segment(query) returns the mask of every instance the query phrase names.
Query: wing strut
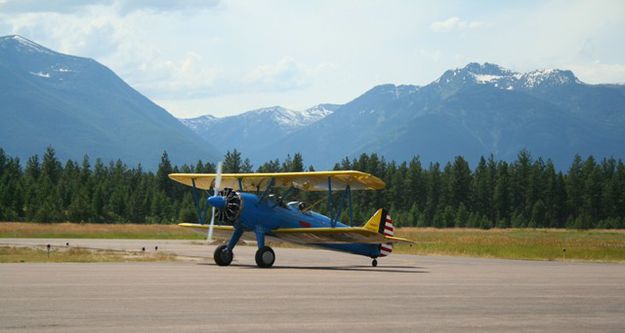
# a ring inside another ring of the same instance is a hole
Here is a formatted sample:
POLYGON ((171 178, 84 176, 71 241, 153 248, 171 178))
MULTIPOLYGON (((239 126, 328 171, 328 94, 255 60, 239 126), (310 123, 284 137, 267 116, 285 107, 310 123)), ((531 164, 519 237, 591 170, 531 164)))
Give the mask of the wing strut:
POLYGON ((351 186, 347 185, 340 199, 339 200, 337 208, 335 212, 334 213, 334 219, 332 220, 333 226, 333 228, 336 224, 336 221, 338 221, 340 217, 341 212, 342 212, 344 207, 345 201, 349 202, 350 215, 350 219, 349 223, 351 227, 352 220, 351 222, 351 194, 350 187, 351 186))
POLYGON ((264 201, 271 191, 275 182, 275 178, 272 177, 269 182, 265 190, 260 197, 259 203, 264 201))
POLYGON ((349 185, 346 188, 346 190, 348 194, 349 213, 349 226, 353 226, 353 213, 352 202, 351 189, 349 185))
POLYGON ((336 222, 332 217, 332 181, 331 177, 328 177, 328 215, 330 216, 331 220, 331 226, 334 228, 336 226, 336 222))
POLYGON ((199 224, 205 224, 206 216, 208 210, 208 206, 206 203, 202 209, 200 206, 200 195, 195 183, 195 179, 192 179, 192 191, 194 202, 199 224))
POLYGON ((331 226, 336 228, 336 224, 340 217, 340 213, 341 213, 344 207, 346 201, 348 202, 349 214, 349 225, 351 226, 353 223, 353 213, 351 192, 351 188, 349 184, 346 185, 343 195, 339 199, 338 205, 335 210, 333 210, 332 189, 332 181, 331 177, 328 177, 328 214, 331 219, 331 226))

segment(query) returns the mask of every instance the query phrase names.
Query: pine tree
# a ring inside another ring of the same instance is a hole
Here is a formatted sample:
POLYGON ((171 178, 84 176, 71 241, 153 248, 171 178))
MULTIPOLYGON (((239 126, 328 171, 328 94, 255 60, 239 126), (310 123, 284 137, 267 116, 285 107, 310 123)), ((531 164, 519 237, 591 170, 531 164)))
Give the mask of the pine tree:
POLYGON ((486 165, 486 161, 482 156, 475 171, 475 174, 473 180, 474 195, 473 200, 473 210, 481 214, 488 214, 492 205, 491 201, 493 197, 492 190, 492 185, 490 182, 490 178, 488 173, 488 169, 486 165))
POLYGON ((274 159, 276 160, 271 160, 261 165, 257 170, 257 172, 262 173, 271 173, 280 172, 281 168, 281 165, 279 159, 274 159))
POLYGON ((298 152, 294 154, 292 163, 291 167, 291 171, 296 172, 303 172, 304 170, 304 166, 302 154, 298 152))
POLYGON ((591 155, 586 161, 584 167, 584 187, 583 198, 584 204, 583 209, 587 214, 590 220, 590 225, 587 227, 593 227, 595 222, 605 217, 601 212, 602 198, 602 185, 601 172, 591 155))
POLYGON ((511 216, 510 180, 508 172, 508 164, 505 162, 499 162, 497 169, 496 183, 494 192, 493 203, 496 214, 495 213, 497 221, 504 221, 506 222, 499 225, 500 227, 508 226, 511 216))
MULTIPOLYGON (((168 175, 173 172, 173 168, 166 151, 164 151, 161 157, 161 161, 159 164, 158 169, 156 174, 158 189, 164 192, 167 196, 172 197, 174 196, 174 183, 170 180, 168 175)), ((122 172, 119 169, 118 172, 122 172)))
POLYGON ((575 217, 579 215, 580 211, 584 204, 584 177, 582 169, 582 161, 580 156, 576 155, 568 172, 567 178, 566 178, 568 206, 570 209, 570 213, 575 217))
POLYGON ((531 219, 528 225, 529 227, 534 228, 540 228, 545 226, 544 222, 545 220, 545 206, 542 201, 542 200, 539 199, 533 206, 532 210, 531 219))
MULTIPOLYGON (((468 162, 461 156, 457 156, 454 161, 452 168, 451 181, 451 192, 450 205, 455 209, 461 204, 466 205, 464 206, 470 205, 472 177, 468 162)), ((490 199, 490 194, 487 199, 490 199)))
POLYGON ((516 160, 512 165, 511 180, 511 195, 512 211, 522 214, 525 218, 529 217, 530 212, 528 210, 526 197, 532 162, 532 158, 530 154, 527 150, 522 150, 518 155, 516 160))
POLYGON ((465 227, 468 221, 469 215, 469 213, 464 205, 464 204, 461 203, 456 213, 454 220, 454 225, 455 227, 460 228, 465 227))
POLYGON ((224 173, 242 173, 242 168, 243 163, 241 153, 235 149, 231 152, 227 151, 224 157, 222 168, 224 173))

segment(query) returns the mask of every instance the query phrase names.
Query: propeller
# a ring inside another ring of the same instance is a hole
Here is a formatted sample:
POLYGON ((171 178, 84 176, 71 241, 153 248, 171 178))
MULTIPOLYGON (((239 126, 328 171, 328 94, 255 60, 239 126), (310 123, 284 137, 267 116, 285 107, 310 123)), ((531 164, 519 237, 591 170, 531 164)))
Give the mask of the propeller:
MULTIPOLYGON (((217 166, 215 182, 213 190, 213 197, 217 197, 219 194, 219 190, 221 185, 222 171, 222 162, 218 162, 217 166)), ((212 205, 212 212, 211 219, 207 235, 207 240, 210 244, 212 241, 214 224, 216 212, 216 208, 215 205, 212 205)))

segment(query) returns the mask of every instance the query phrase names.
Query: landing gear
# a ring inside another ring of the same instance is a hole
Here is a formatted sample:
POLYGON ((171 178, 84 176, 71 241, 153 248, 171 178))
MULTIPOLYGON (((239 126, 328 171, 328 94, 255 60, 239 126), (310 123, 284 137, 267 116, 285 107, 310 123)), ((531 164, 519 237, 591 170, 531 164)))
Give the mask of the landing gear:
POLYGON ((222 245, 218 247, 217 247, 214 252, 214 260, 217 265, 222 266, 226 266, 230 265, 233 259, 233 251, 229 250, 227 245, 222 245))
POLYGON ((263 246, 257 250, 255 257, 256 262, 258 267, 263 268, 270 268, 273 264, 275 261, 275 254, 273 250, 268 246, 263 246))
POLYGON ((371 264, 373 268, 374 267, 377 267, 378 261, 377 263, 377 259, 373 259, 371 264))

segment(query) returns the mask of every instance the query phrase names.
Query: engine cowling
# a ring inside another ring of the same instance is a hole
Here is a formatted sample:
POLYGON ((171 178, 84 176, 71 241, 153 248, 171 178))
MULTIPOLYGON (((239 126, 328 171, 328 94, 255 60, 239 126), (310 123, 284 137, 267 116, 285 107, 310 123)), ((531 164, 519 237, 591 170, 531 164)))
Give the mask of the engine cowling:
POLYGON ((217 209, 216 213, 216 217, 217 221, 227 224, 234 224, 237 220, 240 214, 242 207, 242 201, 241 197, 239 193, 230 188, 225 188, 221 191, 219 191, 219 195, 224 198, 225 204, 223 208, 217 209))

